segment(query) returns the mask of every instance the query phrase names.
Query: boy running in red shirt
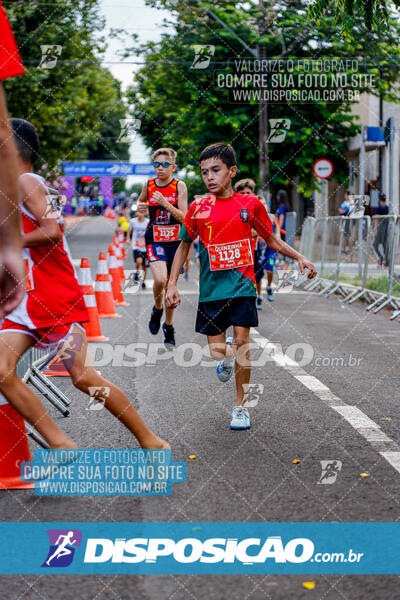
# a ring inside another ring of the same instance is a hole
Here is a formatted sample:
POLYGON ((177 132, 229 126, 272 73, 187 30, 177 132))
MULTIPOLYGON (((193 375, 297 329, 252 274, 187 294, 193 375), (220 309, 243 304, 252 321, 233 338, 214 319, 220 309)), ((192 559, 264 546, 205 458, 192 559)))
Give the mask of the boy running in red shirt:
POLYGON ((178 278, 192 242, 196 237, 200 237, 200 296, 195 331, 207 335, 211 356, 218 360, 217 374, 220 381, 229 381, 235 367, 237 401, 232 413, 231 429, 249 429, 250 421, 244 390, 248 389, 251 371, 249 352, 250 328, 259 325, 255 303, 256 293, 252 246, 252 227, 265 240, 269 247, 297 261, 301 272, 308 268, 308 278, 312 278, 317 274, 314 265, 284 242, 276 238, 272 231, 272 225, 265 207, 255 195, 240 195, 232 190, 232 180, 237 173, 236 158, 233 148, 229 144, 217 143, 204 149, 199 158, 202 178, 211 195, 192 202, 180 233, 181 243, 176 253, 171 272, 166 299, 166 305, 175 308, 180 304, 180 296, 177 287, 178 278), (226 331, 231 324, 234 329, 234 338, 226 338, 226 331))
POLYGON ((105 398, 94 396, 135 435, 143 448, 169 448, 168 444, 152 432, 145 424, 124 393, 117 387, 102 377, 87 362, 87 340, 82 323, 88 320, 88 315, 71 260, 59 216, 52 206, 43 178, 33 173, 33 165, 39 153, 39 140, 35 129, 32 124, 21 119, 12 119, 11 123, 18 154, 20 207, 22 218, 24 256, 27 278, 26 293, 20 305, 4 320, 0 333, 0 391, 11 405, 45 438, 51 448, 77 448, 76 444, 61 431, 48 415, 39 399, 33 392, 16 374, 16 366, 21 356, 32 346, 44 347, 57 345, 75 387, 89 395, 90 388, 105 389, 109 392, 105 398))
MULTIPOLYGON (((179 235, 180 226, 183 222, 187 211, 187 189, 185 183, 173 177, 173 173, 176 169, 176 151, 170 148, 161 148, 155 151, 152 158, 157 177, 149 180, 144 186, 139 198, 139 210, 142 202, 147 205, 150 220, 145 235, 147 257, 150 263, 154 281, 153 287, 154 303, 149 324, 150 331, 154 336, 159 332, 163 310, 163 300, 176 250, 180 244, 179 235)), ((165 322, 163 323, 164 343, 168 349, 173 349, 175 345, 175 334, 173 324, 174 309, 166 306, 165 322)))

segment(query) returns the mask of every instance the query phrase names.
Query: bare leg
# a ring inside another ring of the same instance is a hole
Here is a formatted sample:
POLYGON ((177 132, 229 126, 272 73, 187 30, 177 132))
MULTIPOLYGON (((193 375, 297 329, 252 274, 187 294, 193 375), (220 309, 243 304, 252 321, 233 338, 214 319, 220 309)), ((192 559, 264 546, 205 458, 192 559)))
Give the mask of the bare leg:
POLYGON ((165 261, 155 261, 150 263, 154 281, 153 287, 154 301, 155 307, 160 310, 163 306, 164 291, 166 287, 168 278, 167 267, 165 261))
POLYGON ((208 344, 210 352, 211 357, 219 361, 226 357, 230 357, 234 355, 234 350, 231 344, 226 344, 226 332, 213 336, 207 336, 208 340, 208 344))
POLYGON ((77 448, 76 444, 60 430, 48 414, 37 396, 16 374, 16 366, 19 359, 34 343, 34 339, 30 336, 16 332, 5 332, 0 335, 0 390, 11 406, 45 438, 51 448, 77 448))
POLYGON ((268 287, 271 287, 273 279, 273 272, 271 271, 267 271, 267 283, 268 287))
POLYGON ((236 405, 242 405, 246 402, 245 390, 248 390, 251 374, 251 367, 249 346, 250 340, 250 329, 245 327, 234 327, 234 343, 236 347, 235 376, 236 380, 237 400, 236 405))
POLYGON ((74 386, 85 393, 90 395, 89 387, 107 388, 108 393, 104 395, 105 407, 129 429, 137 439, 143 448, 151 448, 155 449, 170 448, 167 442, 153 433, 144 422, 127 397, 118 387, 104 378, 94 369, 90 365, 89 355, 87 351, 87 341, 86 336, 80 329, 76 327, 73 332, 74 335, 81 336, 82 342, 80 349, 73 353, 73 360, 64 363, 71 376, 74 386))

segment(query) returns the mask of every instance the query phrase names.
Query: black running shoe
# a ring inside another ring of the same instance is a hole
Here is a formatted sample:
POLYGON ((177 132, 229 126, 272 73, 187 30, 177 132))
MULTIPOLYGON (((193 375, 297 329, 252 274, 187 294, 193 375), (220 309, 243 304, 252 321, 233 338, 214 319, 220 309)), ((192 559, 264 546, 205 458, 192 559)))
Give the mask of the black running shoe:
POLYGON ((173 325, 168 325, 164 322, 162 326, 164 337, 163 343, 168 350, 173 350, 175 346, 175 331, 173 325))
POLYGON ((153 335, 155 335, 159 332, 163 310, 164 309, 157 309, 154 305, 153 307, 149 323, 149 327, 150 331, 153 335))
POLYGON ((144 281, 141 283, 141 285, 142 289, 146 289, 146 285, 144 281))

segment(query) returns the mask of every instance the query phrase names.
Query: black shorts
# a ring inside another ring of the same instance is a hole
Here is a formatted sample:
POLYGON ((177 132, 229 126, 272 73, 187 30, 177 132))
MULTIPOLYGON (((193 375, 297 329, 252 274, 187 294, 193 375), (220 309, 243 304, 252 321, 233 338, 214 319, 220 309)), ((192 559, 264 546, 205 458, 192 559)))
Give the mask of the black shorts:
POLYGON ((228 299, 206 302, 199 302, 195 330, 199 333, 210 336, 218 335, 226 331, 230 326, 251 327, 256 327, 258 324, 258 316, 256 308, 256 297, 239 297, 232 299, 228 299))
POLYGON ((134 249, 133 252, 133 258, 134 262, 140 258, 142 258, 143 262, 143 265, 147 267, 148 265, 148 263, 146 251, 142 251, 137 249, 134 249))

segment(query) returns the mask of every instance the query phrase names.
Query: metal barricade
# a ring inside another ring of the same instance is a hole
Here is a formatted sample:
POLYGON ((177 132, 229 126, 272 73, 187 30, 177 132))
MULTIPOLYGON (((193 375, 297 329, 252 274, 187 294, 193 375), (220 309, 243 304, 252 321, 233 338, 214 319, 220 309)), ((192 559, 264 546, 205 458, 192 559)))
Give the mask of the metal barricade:
MULTIPOLYGON (((66 417, 71 413, 67 408, 71 403, 67 396, 47 377, 41 372, 57 354, 57 348, 49 349, 45 350, 34 347, 29 349, 20 359, 16 368, 17 375, 21 378, 24 383, 30 384, 66 417)), ((26 423, 27 435, 44 448, 50 448, 44 439, 30 424, 26 423)))
POLYGON ((385 307, 390 305, 395 311, 400 309, 400 298, 396 299, 392 294, 396 257, 398 250, 399 227, 400 225, 398 217, 391 215, 380 215, 372 217, 372 229, 370 251, 370 263, 377 265, 380 270, 379 274, 387 276, 388 281, 386 293, 379 292, 377 297, 372 303, 367 306, 367 312, 372 311, 376 314, 385 307))
POLYGON ((375 314, 389 306, 393 308, 392 320, 400 316, 400 299, 393 295, 393 286, 400 277, 400 217, 393 215, 378 215, 373 217, 365 216, 341 216, 316 219, 308 218, 304 221, 300 243, 300 252, 315 264, 319 275, 304 286, 304 290, 317 292, 328 297, 335 293, 341 294, 343 303, 351 304, 364 297, 368 304, 366 310, 375 314), (387 277, 387 284, 385 292, 367 288, 368 275, 371 278, 382 276, 387 277), (346 282, 346 277, 353 278, 361 277, 361 286, 352 282, 346 282))
POLYGON ((306 217, 302 225, 299 252, 308 259, 311 260, 314 243, 315 230, 316 220, 314 217, 306 217))

